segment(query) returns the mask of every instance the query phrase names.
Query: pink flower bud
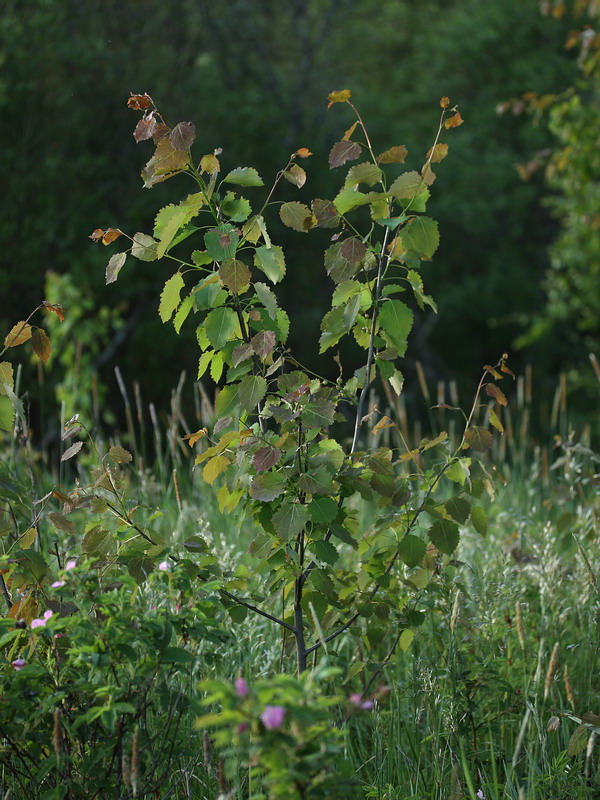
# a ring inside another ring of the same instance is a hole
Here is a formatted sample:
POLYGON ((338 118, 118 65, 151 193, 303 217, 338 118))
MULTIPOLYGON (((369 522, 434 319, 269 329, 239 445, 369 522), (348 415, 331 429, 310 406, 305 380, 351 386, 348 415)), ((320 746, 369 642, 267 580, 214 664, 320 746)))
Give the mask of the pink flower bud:
POLYGON ((236 694, 241 698, 248 696, 249 692, 249 687, 246 681, 242 677, 238 677, 235 682, 236 694))
POLYGON ((26 665, 26 661, 22 658, 17 658, 11 662, 11 666, 12 666, 14 670, 18 671, 22 669, 26 665))
POLYGON ((260 718, 266 728, 270 730, 277 729, 282 725, 287 711, 282 706, 273 706, 267 705, 260 718))

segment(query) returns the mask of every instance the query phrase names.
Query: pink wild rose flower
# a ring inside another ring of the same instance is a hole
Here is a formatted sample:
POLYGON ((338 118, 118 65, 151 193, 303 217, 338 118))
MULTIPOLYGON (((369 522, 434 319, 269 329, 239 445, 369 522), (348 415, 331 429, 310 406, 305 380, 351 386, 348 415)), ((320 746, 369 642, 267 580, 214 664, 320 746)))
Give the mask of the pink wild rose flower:
POLYGON ((265 727, 270 730, 278 729, 283 723, 287 711, 281 706, 273 706, 267 705, 260 717, 265 727))

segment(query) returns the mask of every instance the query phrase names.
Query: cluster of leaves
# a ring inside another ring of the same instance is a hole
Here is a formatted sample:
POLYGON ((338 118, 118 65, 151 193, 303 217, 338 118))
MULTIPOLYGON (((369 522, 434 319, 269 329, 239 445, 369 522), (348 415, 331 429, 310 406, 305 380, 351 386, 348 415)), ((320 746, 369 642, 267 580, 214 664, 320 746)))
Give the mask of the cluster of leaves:
MULTIPOLYGON (((295 637, 300 670, 324 639, 314 628, 310 645, 305 644, 306 616, 310 613, 331 639, 359 618, 376 614, 377 624, 369 624, 370 636, 380 636, 392 619, 410 627, 409 597, 415 589, 404 569, 393 570, 398 561, 411 571, 426 559, 427 541, 415 532, 424 510, 436 520, 426 533, 431 550, 450 557, 459 541, 459 527, 471 516, 477 530, 485 532, 485 514, 479 504, 473 512, 468 498, 478 498, 489 479, 471 480, 471 459, 459 453, 464 446, 482 452, 491 446, 491 432, 471 424, 473 412, 466 419, 465 437, 457 451, 450 451, 446 433, 410 452, 403 444, 363 452, 359 447, 367 394, 377 375, 401 393, 403 378, 396 362, 405 354, 414 310, 398 296, 410 290, 420 308, 436 305, 425 292, 420 267, 432 258, 439 244, 438 224, 424 213, 435 176, 433 166, 447 155, 448 145, 440 141, 442 132, 462 125, 462 117, 446 96, 440 100, 441 114, 437 134, 420 170, 405 171, 390 180, 386 170, 406 161, 407 149, 399 144, 376 156, 367 130, 348 90, 331 92, 328 105, 346 104, 356 119, 330 151, 329 166, 334 170, 365 155, 367 159, 349 168, 334 200, 274 202, 273 195, 282 179, 301 190, 308 178, 298 161, 312 155, 306 147, 296 150, 278 173, 265 199, 254 208, 241 190, 263 187, 262 179, 253 167, 236 167, 221 177, 220 149, 194 160, 190 154, 196 131, 192 122, 170 124, 147 93, 130 96, 128 107, 144 112, 134 131, 136 141, 153 140, 155 151, 142 172, 145 188, 185 172, 199 190, 157 212, 153 236, 140 232, 128 237, 132 246, 109 259, 106 282, 115 282, 129 254, 145 262, 166 258, 177 265, 160 295, 159 316, 177 331, 194 315, 200 351, 198 379, 209 370, 213 380, 224 383, 216 401, 217 420, 211 433, 205 428, 187 436, 190 445, 201 447, 195 461, 205 481, 214 486, 221 511, 255 520, 258 532, 251 546, 269 593, 283 592, 285 612, 275 620, 295 637), (286 349, 290 318, 279 306, 273 287, 286 275, 286 256, 267 231, 265 213, 277 204, 281 223, 303 235, 316 227, 333 231, 323 264, 334 285, 332 308, 321 321, 320 351, 325 352, 349 335, 365 352, 365 365, 350 377, 333 383, 309 374, 286 349), (356 419, 350 448, 329 435, 333 424, 344 421, 340 404, 354 406, 356 419), (456 488, 446 504, 431 499, 443 476, 456 488), (192 235, 202 243, 187 259, 175 254, 192 235), (373 511, 367 518, 358 511, 357 499, 373 511), (427 450, 438 454, 428 467, 422 457, 427 450)), ((501 406, 507 399, 492 380, 510 372, 502 359, 496 367, 486 367, 473 410, 483 388, 501 406)), ((108 244, 127 234, 116 228, 94 230, 92 240, 108 244)), ((501 431, 499 416, 492 410, 489 420, 501 431)), ((374 431, 394 425, 379 420, 374 431)))
MULTIPOLYGON (((146 598, 135 591, 136 581, 125 575, 117 582, 103 581, 102 572, 83 560, 63 563, 52 585, 43 585, 28 601, 40 616, 32 621, 22 606, 15 615, 0 620, 0 636, 2 696, 0 715, 4 744, 0 759, 22 797, 54 798, 143 797, 164 788, 182 768, 193 764, 197 772, 201 743, 186 726, 190 710, 198 709, 193 670, 202 641, 223 641, 221 611, 211 584, 193 585, 184 565, 154 573, 152 584, 156 605, 149 609, 146 598)), ((11 563, 4 560, 3 571, 12 569, 11 563)))
MULTIPOLYGON (((30 320, 37 311, 45 309, 56 314, 61 322, 64 318, 64 310, 61 305, 44 301, 30 314, 28 318, 15 324, 5 337, 3 348, 0 352, 0 358, 10 348, 16 347, 30 341, 34 353, 42 362, 46 363, 50 357, 51 352, 50 341, 44 329, 31 324, 30 320)), ((0 361, 0 430, 12 432, 14 426, 16 413, 19 415, 20 424, 23 431, 27 430, 23 406, 15 393, 14 372, 12 364, 8 361, 0 361)))

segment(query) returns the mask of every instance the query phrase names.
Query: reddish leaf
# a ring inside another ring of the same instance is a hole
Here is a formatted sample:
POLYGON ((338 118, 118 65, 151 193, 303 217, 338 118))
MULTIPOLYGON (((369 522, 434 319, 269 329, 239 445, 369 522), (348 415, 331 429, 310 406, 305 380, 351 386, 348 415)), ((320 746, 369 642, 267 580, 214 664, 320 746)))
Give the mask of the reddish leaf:
POLYGON ((143 110, 149 108, 152 102, 152 101, 147 93, 141 94, 137 94, 130 92, 130 97, 127 102, 128 107, 134 110, 143 110))
POLYGON ((463 124, 464 121, 459 111, 457 111, 454 115, 445 121, 444 125, 446 129, 449 129, 457 127, 463 124))
POLYGON ((97 228, 90 234, 88 238, 92 239, 95 242, 101 241, 104 235, 104 230, 99 228, 97 228))
POLYGON ((32 336, 32 329, 30 324, 24 321, 20 321, 12 327, 12 328, 5 338, 4 343, 4 347, 12 347, 17 346, 29 340, 32 336))
POLYGON ((59 304, 51 304, 46 301, 42 303, 47 310, 52 312, 56 314, 61 322, 65 319, 65 311, 63 307, 59 304))
POLYGON ((232 292, 237 295, 246 290, 249 286, 251 275, 250 271, 246 264, 239 259, 229 258, 222 262, 219 269, 219 277, 224 285, 232 292))
POLYGON ((340 254, 348 261, 353 264, 357 264, 363 259, 367 252, 367 248, 359 238, 355 237, 350 237, 343 241, 340 247, 340 254))
POLYGON ((252 348, 256 354, 264 361, 270 353, 272 353, 276 343, 276 336, 274 331, 268 330, 257 333, 251 340, 252 348))
POLYGON ((339 90, 333 91, 329 94, 327 98, 329 102, 327 107, 329 108, 335 103, 344 102, 348 101, 351 97, 351 91, 347 89, 339 90))
POLYGON ((190 148, 195 138, 195 125, 191 122, 179 122, 174 128, 169 136, 169 140, 174 149, 178 151, 189 151, 190 148))
POLYGON ((330 168, 333 168, 341 166, 350 160, 354 160, 359 157, 362 151, 362 147, 359 143, 345 140, 335 143, 329 155, 329 164, 330 168))
POLYGON ((155 135, 158 125, 158 121, 153 111, 148 115, 139 120, 133 133, 133 137, 137 143, 151 138, 155 135))
POLYGON ((440 106, 443 110, 444 109, 448 108, 450 104, 450 100, 448 96, 443 96, 440 100, 440 106))
POLYGON ((278 463, 281 457, 281 449, 271 446, 267 446, 256 451, 252 459, 252 464, 257 472, 262 472, 268 470, 276 464, 278 463))
POLYGON ((248 343, 243 343, 236 346, 232 353, 232 363, 235 368, 242 362, 251 358, 254 352, 252 344, 248 343))
POLYGON ((170 129, 168 125, 161 121, 162 122, 158 123, 155 131, 152 137, 155 144, 157 144, 166 136, 170 134, 170 129))
POLYGON ((382 164, 397 163, 404 163, 408 152, 407 148, 403 145, 399 145, 391 148, 379 155, 377 161, 382 164))
POLYGON ((503 373, 510 375, 515 381, 516 377, 512 371, 508 368, 504 362, 502 362, 500 368, 503 373))
POLYGON ((314 154, 307 148, 303 147, 304 148, 300 148, 294 153, 297 155, 302 158, 306 158, 314 154))
POLYGON ((51 352, 50 341, 45 331, 41 328, 37 328, 33 331, 32 338, 32 345, 34 353, 43 361, 46 363, 49 359, 51 352))
POLYGON ((339 226, 340 222, 340 217, 332 201, 320 199, 314 199, 311 205, 312 212, 317 221, 316 227, 327 228, 335 228, 339 226))
POLYGON ((497 401, 499 405, 503 406, 507 406, 507 398, 501 390, 496 384, 491 383, 486 385, 485 389, 487 394, 492 397, 497 401))

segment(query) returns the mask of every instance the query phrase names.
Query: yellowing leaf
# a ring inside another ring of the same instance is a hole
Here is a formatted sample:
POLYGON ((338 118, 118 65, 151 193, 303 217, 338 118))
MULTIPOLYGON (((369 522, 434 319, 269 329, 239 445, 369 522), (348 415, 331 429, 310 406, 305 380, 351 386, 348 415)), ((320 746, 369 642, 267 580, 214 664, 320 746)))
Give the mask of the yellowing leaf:
POLYGON ((440 99, 440 103, 439 103, 441 108, 444 109, 448 108, 450 104, 450 98, 446 96, 444 96, 440 99))
POLYGON ((333 91, 329 94, 327 98, 329 102, 327 107, 329 108, 335 103, 346 102, 350 99, 352 95, 350 89, 345 89, 343 90, 339 90, 333 91))
POLYGON ((295 154, 302 158, 306 158, 314 154, 307 148, 303 147, 298 149, 295 154))
POLYGON ((504 433, 504 428, 498 416, 492 407, 489 413, 489 418, 490 424, 500 432, 500 433, 504 433))
POLYGON ((208 154, 203 156, 200 162, 200 171, 209 174, 213 174, 219 172, 220 168, 220 163, 216 156, 212 154, 208 154))
POLYGON ((429 150, 427 154, 427 158, 431 160, 432 163, 439 163, 447 156, 448 152, 448 145, 444 143, 439 143, 429 150))
POLYGON ((391 427, 396 427, 395 424, 388 416, 384 415, 380 421, 376 424, 372 430, 372 433, 375 434, 384 429, 391 427))
POLYGON ((415 636, 414 631, 410 629, 406 629, 401 633, 399 641, 399 645, 402 651, 405 652, 409 649, 413 641, 415 636))
POLYGON ((496 384, 490 383, 485 385, 485 389, 486 393, 497 401, 500 406, 506 406, 508 401, 506 397, 500 388, 496 384))
POLYGON ((449 129, 457 127, 463 124, 464 121, 460 113, 458 110, 455 114, 444 122, 445 129, 449 129))
POLYGON ((230 463, 229 459, 223 455, 216 455, 207 462, 203 469, 202 476, 205 481, 211 485, 212 485, 215 479, 225 470, 226 470, 230 463))
POLYGON ((208 432, 207 428, 203 428, 193 433, 188 434, 183 437, 183 440, 187 440, 190 447, 192 447, 199 441, 207 436, 208 432))
POLYGON ((30 324, 24 321, 20 321, 13 326, 7 335, 4 340, 4 347, 12 347, 17 346, 29 340, 32 336, 32 328, 30 324))
POLYGON ((388 149, 378 156, 378 162, 382 164, 399 163, 404 163, 408 152, 407 148, 403 145, 399 145, 388 149))
POLYGON ((110 459, 114 462, 118 464, 123 463, 128 463, 132 461, 132 454, 127 450, 117 445, 111 447, 108 454, 110 459))
POLYGON ((279 216, 284 225, 300 232, 307 232, 311 226, 312 222, 312 215, 307 206, 298 202, 289 202, 283 204, 280 208, 279 216))
POLYGON ((51 352, 50 341, 45 331, 40 328, 36 328, 32 335, 32 345, 34 353, 43 361, 46 363, 49 359, 51 352))
POLYGON ((296 164, 292 164, 289 170, 283 171, 283 177, 291 183, 300 188, 305 184, 306 180, 306 171, 296 164))

